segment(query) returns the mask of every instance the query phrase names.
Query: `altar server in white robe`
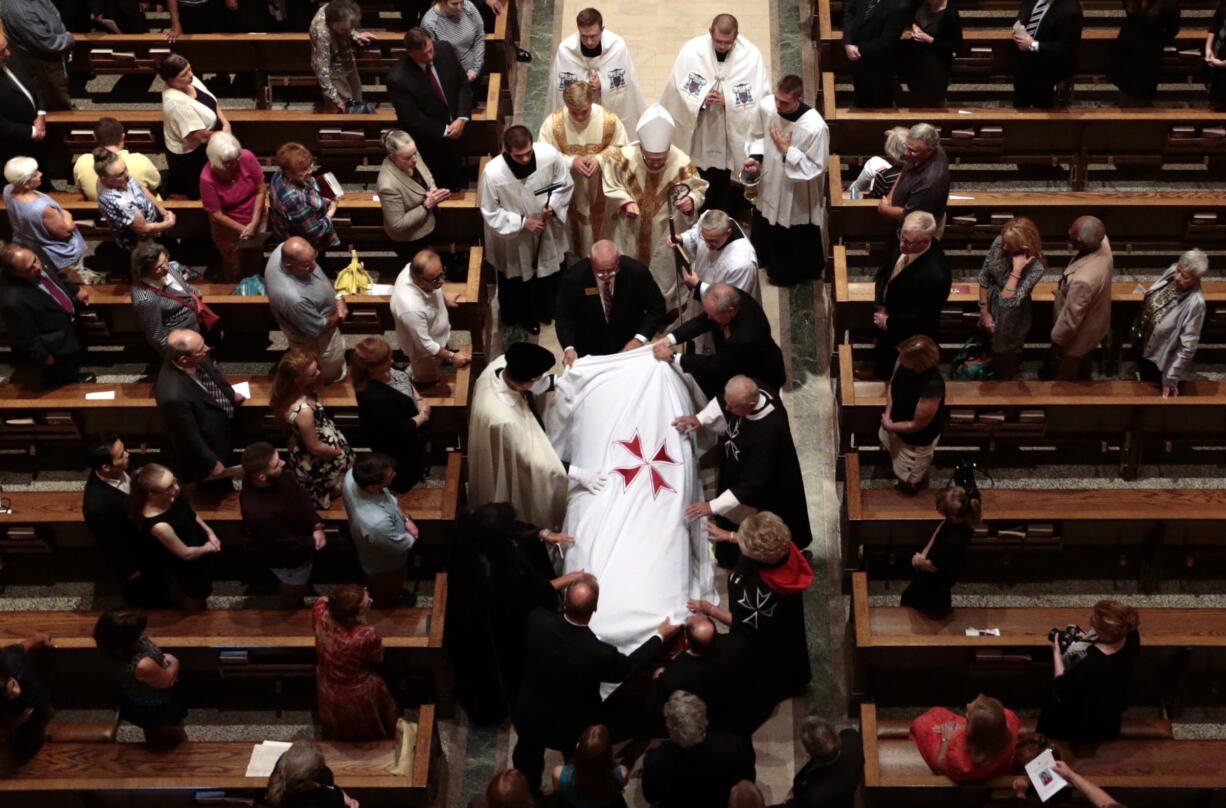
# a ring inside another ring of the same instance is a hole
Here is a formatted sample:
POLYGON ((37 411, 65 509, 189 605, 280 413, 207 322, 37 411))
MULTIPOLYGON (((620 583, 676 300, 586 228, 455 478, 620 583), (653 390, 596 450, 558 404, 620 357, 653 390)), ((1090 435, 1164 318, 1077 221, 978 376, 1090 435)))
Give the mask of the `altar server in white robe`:
POLYGON ((555 357, 549 350, 530 343, 513 343, 504 355, 492 361, 475 382, 469 416, 468 449, 469 470, 468 501, 473 508, 492 502, 509 502, 515 507, 518 519, 554 531, 561 527, 565 513, 569 479, 592 492, 599 491, 607 481, 607 476, 588 472, 576 466, 565 469, 542 427, 543 401, 537 398, 553 390, 556 378, 548 371, 555 365, 555 357))
POLYGON ((673 144, 690 154, 710 186, 705 206, 733 212, 732 172, 741 170, 744 158, 744 146, 761 99, 770 92, 769 75, 759 49, 746 38, 738 34, 738 21, 731 14, 720 14, 714 18, 708 33, 683 44, 659 101, 672 115, 677 125, 673 144))
POLYGON ((574 81, 587 82, 593 91, 593 101, 616 115, 627 131, 633 131, 645 106, 636 70, 628 48, 622 37, 604 28, 602 15, 595 8, 584 8, 576 17, 578 31, 563 40, 557 51, 550 70, 548 109, 556 109, 564 103, 562 96, 567 84, 574 81))
POLYGON ((613 241, 623 253, 649 266, 666 302, 666 323, 675 319, 688 294, 686 287, 680 283, 673 248, 669 240, 669 216, 673 215, 678 234, 692 225, 704 200, 708 184, 700 176, 690 157, 672 143, 675 124, 667 111, 659 105, 653 105, 644 112, 637 129, 638 141, 609 153, 602 169, 606 208, 605 237, 613 241), (671 192, 677 196, 672 207, 668 204, 671 192))
POLYGON ((571 252, 578 256, 587 256, 595 242, 601 240, 605 213, 605 200, 602 184, 602 159, 612 150, 624 146, 628 142, 626 131, 618 117, 593 101, 590 87, 587 83, 572 81, 563 93, 564 105, 549 115, 541 125, 537 141, 553 146, 559 150, 570 169, 575 188, 567 218, 567 226, 571 252))
POLYGON ((503 135, 504 150, 500 156, 489 161, 481 175, 479 196, 484 225, 484 256, 497 271, 500 314, 503 325, 523 328, 535 337, 541 324, 552 322, 558 276, 568 245, 566 220, 574 186, 570 171, 558 150, 546 144, 534 144, 530 130, 520 124, 508 128, 503 135))
MULTIPOLYGON (((692 260, 691 270, 683 272, 683 279, 686 286, 694 291, 694 299, 699 301, 712 284, 726 283, 753 297, 758 303, 762 303, 759 284, 757 251, 738 223, 724 211, 710 209, 703 213, 693 227, 678 236, 678 240, 692 260)), ((700 303, 690 307, 695 315, 702 310, 700 303)))
POLYGON ((803 82, 798 76, 788 75, 779 80, 774 94, 762 100, 746 148, 748 157, 744 165, 744 172, 761 174, 754 205, 752 240, 772 282, 783 286, 820 277, 825 264, 822 225, 824 218, 823 191, 829 158, 829 129, 820 114, 803 102, 803 82))

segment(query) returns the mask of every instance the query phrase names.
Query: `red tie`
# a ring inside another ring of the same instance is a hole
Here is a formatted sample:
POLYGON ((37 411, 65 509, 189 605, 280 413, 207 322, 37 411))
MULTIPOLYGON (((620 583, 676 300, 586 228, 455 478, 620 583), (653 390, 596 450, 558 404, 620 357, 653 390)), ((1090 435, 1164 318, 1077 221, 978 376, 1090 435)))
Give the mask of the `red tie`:
POLYGON ((426 65, 426 72, 430 79, 432 85, 441 100, 443 101, 444 105, 448 104, 446 96, 442 88, 438 78, 434 70, 432 62, 426 65))
POLYGON ((71 315, 75 313, 75 309, 71 300, 65 293, 50 277, 45 271, 40 276, 40 286, 51 295, 51 296, 65 311, 71 315))

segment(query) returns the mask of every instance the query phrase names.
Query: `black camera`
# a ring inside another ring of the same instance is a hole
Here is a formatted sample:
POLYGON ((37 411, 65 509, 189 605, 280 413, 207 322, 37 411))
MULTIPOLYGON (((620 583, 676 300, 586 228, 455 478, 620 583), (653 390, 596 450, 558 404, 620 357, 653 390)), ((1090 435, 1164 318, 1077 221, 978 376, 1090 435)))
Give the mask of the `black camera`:
POLYGON ((1084 631, 1079 626, 1073 625, 1069 625, 1064 628, 1053 628, 1049 630, 1048 637, 1048 642, 1057 641, 1062 655, 1066 654, 1071 646, 1075 643, 1083 639, 1084 631))
POLYGON ((974 460, 967 458, 961 458, 957 463, 952 474, 952 482, 966 491, 969 498, 974 499, 982 499, 976 478, 976 471, 978 467, 974 460))

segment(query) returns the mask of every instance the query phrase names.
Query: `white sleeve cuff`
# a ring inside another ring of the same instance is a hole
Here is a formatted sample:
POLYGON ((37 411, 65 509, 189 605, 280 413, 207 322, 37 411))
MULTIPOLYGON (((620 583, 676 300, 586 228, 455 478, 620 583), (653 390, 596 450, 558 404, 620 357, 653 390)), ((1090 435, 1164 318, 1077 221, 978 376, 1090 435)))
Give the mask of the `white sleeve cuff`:
POLYGON ((715 515, 725 516, 741 505, 734 493, 729 489, 723 492, 709 503, 715 515))
POLYGON ((568 351, 572 351, 575 350, 573 346, 568 346, 564 348, 564 353, 568 351))
POLYGON ((647 337, 641 334, 636 333, 634 336, 635 339, 642 343, 646 344, 648 341, 647 337))
POLYGON ((669 333, 667 336, 667 339, 670 345, 677 345, 677 339, 673 333, 669 333))
POLYGON ((710 401, 701 411, 696 414, 696 418, 704 428, 722 431, 726 425, 722 410, 719 404, 718 399, 713 397, 710 401))

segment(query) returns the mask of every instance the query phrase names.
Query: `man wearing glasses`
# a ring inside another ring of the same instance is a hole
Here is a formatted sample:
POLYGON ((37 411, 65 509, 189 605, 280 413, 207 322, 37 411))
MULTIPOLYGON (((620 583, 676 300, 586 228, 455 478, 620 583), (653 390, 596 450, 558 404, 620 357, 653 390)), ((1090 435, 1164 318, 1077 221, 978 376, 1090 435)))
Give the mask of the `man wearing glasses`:
POLYGON ((890 193, 879 203, 878 210, 887 220, 900 222, 913 211, 926 211, 934 217, 938 227, 935 236, 939 241, 943 232, 950 185, 948 159, 940 143, 939 132, 931 124, 921 123, 910 128, 906 139, 903 155, 904 167, 890 193))
POLYGON ((400 350, 410 358, 414 384, 427 388, 438 381, 442 364, 449 363, 459 369, 471 363, 471 354, 458 351, 447 346, 451 336, 448 308, 457 306, 459 299, 458 293, 443 293, 444 269, 439 255, 430 249, 418 252, 399 274, 393 288, 391 303, 400 350))

